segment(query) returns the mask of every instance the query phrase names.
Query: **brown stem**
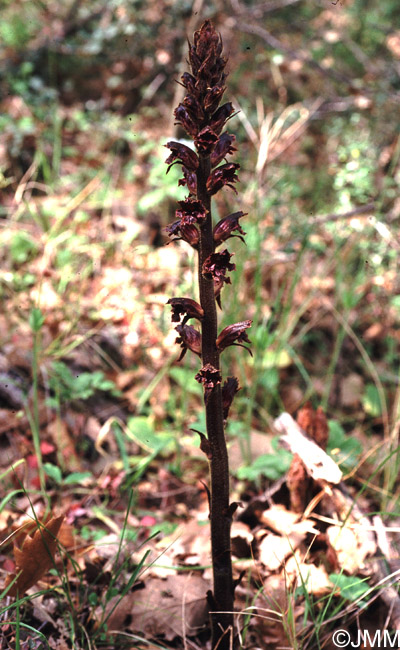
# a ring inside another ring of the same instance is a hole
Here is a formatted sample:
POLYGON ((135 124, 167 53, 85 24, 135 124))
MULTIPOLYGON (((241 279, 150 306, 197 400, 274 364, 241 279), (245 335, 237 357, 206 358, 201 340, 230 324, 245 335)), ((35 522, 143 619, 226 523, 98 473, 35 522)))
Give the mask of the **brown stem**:
MULTIPOLYGON (((233 622, 233 585, 230 540, 231 516, 229 512, 229 470, 228 457, 224 431, 221 385, 217 385, 210 393, 205 406, 207 433, 211 453, 210 464, 211 486, 210 511, 214 608, 223 613, 211 614, 212 640, 212 647, 221 650, 232 648, 233 622)), ((213 229, 211 210, 211 198, 206 188, 206 183, 211 168, 210 157, 200 158, 197 174, 197 198, 201 200, 207 212, 207 216, 200 230, 199 263, 199 280, 200 302, 204 312, 202 324, 202 365, 210 364, 219 370, 219 353, 216 346, 217 330, 217 315, 213 279, 202 276, 202 267, 205 260, 214 250, 213 229)))

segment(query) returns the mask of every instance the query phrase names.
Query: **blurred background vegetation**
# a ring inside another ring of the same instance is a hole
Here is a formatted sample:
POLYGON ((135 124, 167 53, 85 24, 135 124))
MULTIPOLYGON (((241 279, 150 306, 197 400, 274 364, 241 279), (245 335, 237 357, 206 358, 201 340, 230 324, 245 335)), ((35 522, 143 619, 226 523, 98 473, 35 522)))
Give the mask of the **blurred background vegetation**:
MULTIPOLYGON (((399 121, 400 79, 400 30, 395 28, 399 0, 283 0, 257 1, 73 0, 1 0, 0 49, 0 255, 1 339, 3 371, 24 367, 26 382, 32 344, 29 316, 37 308, 42 314, 36 418, 50 408, 76 432, 87 434, 88 421, 74 420, 74 412, 92 413, 100 426, 117 416, 150 461, 164 447, 173 458, 172 471, 181 472, 179 451, 186 438, 198 445, 187 428, 202 428, 201 393, 193 377, 196 360, 188 358, 176 367, 175 336, 165 304, 171 295, 194 296, 196 283, 195 258, 185 243, 165 245, 164 227, 174 218, 175 201, 185 195, 176 166, 165 176, 166 140, 185 136, 173 124, 173 109, 181 99, 180 75, 186 68, 187 39, 205 18, 211 18, 221 33, 229 60, 226 99, 239 109, 228 129, 236 134, 241 170, 237 196, 228 190, 214 202, 217 218, 240 209, 245 211, 246 248, 237 238, 231 245, 237 269, 223 295, 222 325, 252 317, 253 359, 237 347, 224 352, 225 374, 237 373, 242 387, 227 431, 240 443, 239 460, 233 459, 233 469, 243 478, 273 477, 286 469, 267 455, 251 470, 250 460, 266 451, 257 434, 265 434, 273 418, 283 409, 293 412, 308 399, 324 407, 332 421, 333 448, 341 448, 347 431, 359 439, 358 455, 366 438, 386 441, 389 453, 398 443, 400 282, 399 278, 400 154, 399 121), (148 448, 138 439, 144 424, 159 435, 148 448)), ((138 479, 148 467, 129 457, 120 437, 124 470, 138 479)), ((393 485, 397 463, 385 480, 385 494, 393 485)), ((13 379, 24 393, 23 378, 13 379)))

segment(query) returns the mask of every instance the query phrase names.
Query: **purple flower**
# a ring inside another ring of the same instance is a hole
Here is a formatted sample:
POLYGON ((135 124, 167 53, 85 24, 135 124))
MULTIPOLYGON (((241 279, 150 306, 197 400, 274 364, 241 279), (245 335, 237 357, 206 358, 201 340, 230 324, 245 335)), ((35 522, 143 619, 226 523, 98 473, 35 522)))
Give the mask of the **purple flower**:
POLYGON ((167 234, 171 237, 173 241, 183 240, 190 244, 193 248, 197 248, 199 241, 199 233, 197 228, 193 225, 185 223, 182 223, 181 219, 178 219, 165 227, 167 234))
POLYGON ((195 122, 189 114, 183 104, 179 104, 177 108, 174 111, 174 115, 176 119, 175 124, 179 124, 185 129, 187 133, 193 137, 197 134, 198 130, 199 130, 195 122))
POLYGON ((207 93, 204 99, 204 107, 208 112, 212 113, 216 110, 224 92, 225 88, 223 81, 210 88, 207 93))
POLYGON ((235 140, 235 136, 225 132, 220 136, 216 145, 211 153, 211 164, 213 168, 220 163, 226 156, 238 150, 232 146, 235 140))
POLYGON ((205 389, 205 402, 207 402, 209 395, 216 386, 221 383, 222 379, 220 370, 216 369, 215 367, 208 363, 200 369, 200 371, 195 375, 195 379, 200 383, 202 383, 205 389))
POLYGON ((199 132, 197 136, 194 141, 199 154, 205 156, 210 154, 213 150, 215 146, 218 142, 218 136, 211 128, 207 126, 199 132))
POLYGON ((227 163, 213 170, 207 180, 206 184, 208 192, 212 195, 218 192, 223 187, 226 185, 232 188, 237 193, 232 183, 239 181, 236 172, 240 167, 240 165, 236 163, 227 163))
POLYGON ((244 239, 239 235, 235 235, 231 232, 238 230, 242 236, 246 234, 241 227, 239 223, 239 219, 248 214, 240 211, 229 215, 225 217, 216 224, 213 231, 214 241, 217 246, 224 241, 231 237, 239 237, 244 243, 244 239))
POLYGON ((197 191, 197 176, 195 172, 189 171, 186 167, 182 167, 184 177, 178 180, 178 185, 183 186, 187 185, 190 194, 195 195, 197 191))
POLYGON ((252 323, 251 319, 241 322, 230 325, 223 329, 217 338, 216 343, 218 349, 221 353, 226 347, 233 345, 238 345, 245 348, 251 353, 251 351, 242 344, 244 342, 251 343, 245 330, 250 327, 252 323))
POLYGON ((204 207, 201 201, 194 198, 190 197, 178 202, 180 207, 176 212, 176 216, 180 218, 182 224, 191 224, 200 223, 204 221, 206 217, 206 212, 204 207))
POLYGON ((198 167, 199 162, 196 153, 191 149, 187 146, 178 142, 170 141, 164 146, 170 149, 172 153, 168 157, 165 162, 169 165, 166 173, 168 173, 171 167, 175 164, 180 164, 184 166, 188 171, 195 172, 198 167))
POLYGON ((229 118, 234 112, 233 104, 229 102, 224 104, 215 111, 211 118, 209 125, 217 134, 221 133, 222 129, 229 118))
POLYGON ((202 270, 203 275, 210 275, 214 278, 217 278, 223 282, 230 283, 230 279, 226 277, 226 272, 236 269, 235 264, 229 262, 232 255, 231 255, 226 248, 223 252, 216 252, 209 255, 204 262, 202 270))
POLYGON ((187 94, 182 102, 184 107, 188 113, 194 123, 198 126, 204 121, 205 115, 204 110, 201 103, 198 98, 195 97, 195 95, 187 94))
POLYGON ((172 316, 171 318, 172 322, 181 322, 181 316, 184 315, 181 325, 185 325, 187 321, 191 318, 195 318, 199 320, 203 320, 204 312, 200 304, 193 300, 189 298, 183 298, 175 297, 168 300, 167 303, 171 305, 172 309, 172 316))
POLYGON ((235 395, 240 389, 237 377, 228 377, 225 381, 222 388, 223 415, 225 421, 228 417, 229 410, 235 395))
POLYGON ((175 327, 180 336, 178 336, 175 342, 180 344, 182 351, 178 361, 182 359, 186 353, 188 349, 190 350, 199 356, 201 356, 201 336, 200 332, 190 325, 185 325, 181 324, 175 327))

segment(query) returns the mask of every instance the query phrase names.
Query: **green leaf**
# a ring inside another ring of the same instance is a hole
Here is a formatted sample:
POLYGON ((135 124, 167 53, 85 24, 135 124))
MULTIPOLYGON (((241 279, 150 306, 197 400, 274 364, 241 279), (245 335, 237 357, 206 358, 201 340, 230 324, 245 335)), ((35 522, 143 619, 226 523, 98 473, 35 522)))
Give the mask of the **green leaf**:
POLYGON ((362 402, 365 412, 374 417, 380 417, 382 414, 382 407, 379 393, 377 388, 375 384, 367 384, 365 388, 365 392, 363 397, 362 402))
POLYGON ((32 257, 37 253, 38 249, 37 245, 34 241, 27 233, 23 232, 18 232, 11 238, 10 249, 10 254, 13 262, 17 264, 22 264, 32 257))
POLYGON ((283 449, 281 449, 275 454, 262 454, 249 466, 239 468, 237 472, 238 478, 252 481, 257 480, 260 476, 264 476, 272 480, 277 480, 289 469, 292 458, 292 454, 283 449))
POLYGON ((332 457, 341 467, 345 471, 351 470, 357 462, 358 458, 362 452, 362 445, 358 439, 346 433, 342 427, 338 422, 332 420, 328 422, 329 430, 329 438, 327 448, 328 452, 332 457))
POLYGON ((121 590, 115 587, 113 587, 109 589, 107 593, 107 601, 114 597, 119 595, 120 591, 121 590))
POLYGON ((153 525, 150 529, 151 535, 155 535, 162 532, 163 538, 173 534, 177 528, 179 524, 168 521, 164 521, 153 525))
POLYGON ((53 362, 50 380, 50 388, 54 391, 61 402, 65 402, 75 400, 88 400, 98 390, 111 393, 116 396, 122 394, 116 388, 114 382, 105 378, 102 371, 88 372, 84 372, 74 376, 67 366, 62 362, 53 362))
POLYGON ((44 317, 40 309, 35 307, 31 311, 29 315, 29 324, 33 332, 39 332, 42 327, 44 323, 44 317))
POLYGON ((152 424, 147 416, 136 416, 128 419, 127 426, 129 432, 137 443, 148 451, 152 451, 159 446, 158 445, 157 437, 152 424))
POLYGON ((7 19, 0 22, 0 35, 4 43, 10 47, 15 48, 22 48, 28 41, 33 30, 29 20, 25 20, 23 13, 17 13, 7 19))
POLYGON ((170 432, 155 431, 152 423, 149 418, 142 416, 130 417, 127 423, 127 428, 133 439, 144 449, 149 452, 157 453, 164 449, 169 445, 175 441, 174 437, 170 432))
POLYGON ((91 606, 94 607, 98 604, 98 597, 96 593, 95 592, 91 592, 88 596, 88 601, 91 606))
POLYGON ((58 484, 62 484, 62 474, 61 470, 58 466, 54 465, 51 463, 44 463, 43 467, 47 475, 58 484))
POLYGON ((89 472, 74 472, 70 474, 63 480, 63 485, 79 484, 89 478, 92 478, 92 474, 89 472))
POLYGON ((356 601, 366 593, 370 588, 367 582, 368 578, 363 579, 352 576, 348 576, 341 574, 330 574, 329 577, 330 581, 337 587, 338 587, 343 598, 350 601, 356 601))
POLYGON ((400 295, 399 295, 392 297, 390 300, 390 304, 396 309, 400 312, 400 295))

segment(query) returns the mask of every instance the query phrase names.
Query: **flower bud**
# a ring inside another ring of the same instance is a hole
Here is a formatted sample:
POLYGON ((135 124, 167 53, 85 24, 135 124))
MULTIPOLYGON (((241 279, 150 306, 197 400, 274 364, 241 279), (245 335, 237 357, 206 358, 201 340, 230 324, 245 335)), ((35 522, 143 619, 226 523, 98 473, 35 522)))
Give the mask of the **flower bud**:
POLYGON ((223 76, 223 71, 227 61, 221 56, 222 52, 222 40, 219 34, 215 30, 210 20, 206 20, 198 31, 194 32, 194 44, 189 46, 189 60, 192 70, 193 76, 200 78, 205 78, 208 82, 208 86, 211 87, 223 76))
POLYGON ((180 335, 175 342, 180 344, 182 351, 178 361, 182 359, 186 353, 188 349, 190 350, 199 356, 201 356, 201 336, 200 332, 190 325, 186 325, 180 324, 175 329, 180 335))
POLYGON ((236 377, 228 377, 225 381, 222 388, 222 392, 223 414, 224 420, 228 419, 229 410, 233 400, 236 393, 240 390, 238 380, 236 377))
POLYGON ((188 72, 184 72, 181 77, 181 85, 182 85, 186 88, 189 93, 194 94, 195 92, 195 87, 196 81, 195 77, 188 72))
POLYGON ((220 134, 226 122, 229 118, 234 112, 234 108, 232 103, 228 102, 219 107, 212 116, 209 125, 212 129, 212 130, 218 134, 220 134))

